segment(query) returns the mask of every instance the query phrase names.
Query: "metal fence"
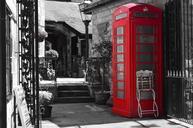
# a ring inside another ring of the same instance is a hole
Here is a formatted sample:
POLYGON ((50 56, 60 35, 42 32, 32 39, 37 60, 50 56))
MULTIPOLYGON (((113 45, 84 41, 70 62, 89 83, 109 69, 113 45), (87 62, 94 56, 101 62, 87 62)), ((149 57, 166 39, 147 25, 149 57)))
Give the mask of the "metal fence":
POLYGON ((39 128, 39 71, 38 64, 39 66, 38 49, 38 4, 37 0, 17 0, 18 23, 18 31, 19 51, 19 81, 23 88, 25 92, 25 96, 27 103, 28 108, 30 113, 31 121, 35 128, 39 128))
POLYGON ((167 103, 165 107, 168 116, 174 117, 180 120, 193 124, 193 0, 168 0, 165 6, 165 30, 164 34, 166 38, 165 39, 165 52, 164 50, 165 56, 165 68, 166 96, 165 98, 167 103))

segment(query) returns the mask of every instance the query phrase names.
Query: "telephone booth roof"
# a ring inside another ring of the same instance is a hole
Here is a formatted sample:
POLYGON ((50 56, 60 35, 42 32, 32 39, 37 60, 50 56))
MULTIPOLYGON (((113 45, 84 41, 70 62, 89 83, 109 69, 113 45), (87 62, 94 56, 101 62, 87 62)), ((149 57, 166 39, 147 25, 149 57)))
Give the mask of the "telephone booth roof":
POLYGON ((160 17, 162 14, 162 10, 159 8, 153 6, 149 4, 141 3, 129 3, 124 5, 123 5, 115 9, 113 14, 114 18, 115 16, 120 14, 123 13, 128 13, 130 14, 137 11, 138 12, 149 12, 158 13, 158 15, 161 15, 156 17, 160 17))

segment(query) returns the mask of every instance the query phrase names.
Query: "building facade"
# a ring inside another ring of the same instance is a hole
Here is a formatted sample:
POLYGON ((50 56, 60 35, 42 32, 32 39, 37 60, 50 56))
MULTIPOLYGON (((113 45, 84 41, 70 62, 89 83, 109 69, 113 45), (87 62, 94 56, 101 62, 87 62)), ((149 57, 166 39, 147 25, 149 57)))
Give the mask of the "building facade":
MULTIPOLYGON (((82 57, 86 58, 86 53, 85 30, 85 26, 83 22, 82 21, 81 16, 79 10, 79 6, 78 8, 79 3, 74 2, 56 1, 46 1, 46 9, 45 7, 46 13, 46 30, 48 33, 48 38, 45 39, 49 41, 50 43, 51 41, 52 49, 56 50, 59 54, 59 58, 55 61, 54 66, 55 71, 56 69, 56 76, 59 77, 83 77, 83 74, 80 68, 80 62, 82 57)), ((91 41, 92 26, 90 23, 89 28, 89 37, 91 41)))

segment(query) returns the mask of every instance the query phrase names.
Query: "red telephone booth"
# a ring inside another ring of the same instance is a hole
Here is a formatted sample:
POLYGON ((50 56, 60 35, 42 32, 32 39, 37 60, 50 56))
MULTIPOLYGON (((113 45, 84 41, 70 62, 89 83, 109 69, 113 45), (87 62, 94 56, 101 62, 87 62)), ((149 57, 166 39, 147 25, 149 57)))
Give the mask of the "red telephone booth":
POLYGON ((112 68, 113 78, 112 76, 113 88, 113 107, 112 112, 123 116, 132 117, 136 117, 153 116, 157 117, 163 114, 163 85, 162 70, 163 72, 162 63, 162 10, 151 5, 143 4, 130 3, 119 7, 114 11, 113 16, 113 34, 112 39, 113 43, 112 68))

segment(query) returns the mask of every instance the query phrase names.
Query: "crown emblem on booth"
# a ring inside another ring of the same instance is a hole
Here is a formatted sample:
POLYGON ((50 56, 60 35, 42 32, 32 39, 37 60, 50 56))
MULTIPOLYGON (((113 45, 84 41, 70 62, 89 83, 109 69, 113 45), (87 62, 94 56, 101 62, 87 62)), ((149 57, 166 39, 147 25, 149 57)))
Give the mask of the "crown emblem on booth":
POLYGON ((143 11, 146 12, 148 11, 148 8, 146 7, 144 7, 143 11))

